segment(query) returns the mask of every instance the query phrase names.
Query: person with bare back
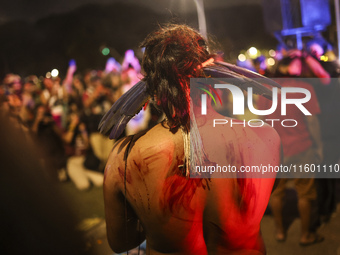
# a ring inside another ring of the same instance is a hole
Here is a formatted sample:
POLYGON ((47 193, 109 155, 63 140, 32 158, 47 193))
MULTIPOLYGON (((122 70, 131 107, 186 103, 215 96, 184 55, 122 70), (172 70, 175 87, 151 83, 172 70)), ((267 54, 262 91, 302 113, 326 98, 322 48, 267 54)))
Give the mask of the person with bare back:
MULTIPOLYGON (((114 110, 104 116, 100 128, 103 133, 111 133, 111 137, 116 137, 121 131, 121 126, 131 118, 129 104, 138 104, 139 110, 149 98, 153 98, 164 112, 166 119, 148 131, 124 138, 116 142, 107 162, 104 180, 104 198, 108 240, 111 247, 115 252, 122 252, 134 248, 146 239, 147 243, 146 254, 265 254, 265 247, 260 231, 260 223, 268 203, 275 179, 275 174, 266 176, 268 178, 254 178, 246 173, 237 173, 226 178, 215 178, 214 174, 204 178, 191 178, 188 169, 194 161, 189 148, 193 113, 190 113, 190 78, 211 77, 212 72, 224 72, 239 78, 246 79, 245 75, 255 75, 226 63, 218 63, 213 61, 205 40, 199 33, 185 25, 166 25, 147 37, 142 44, 145 49, 142 65, 144 79, 133 87, 126 97, 113 106, 114 110), (134 100, 127 100, 134 94, 139 94, 134 100)), ((220 125, 215 127, 214 132, 210 132, 214 119, 233 120, 217 113, 208 102, 207 109, 208 115, 195 114, 195 125, 200 134, 201 147, 204 148, 204 157, 212 162, 225 158, 223 164, 228 164, 238 167, 264 164, 276 166, 280 163, 280 139, 275 130, 268 125, 257 127, 238 125, 220 125)), ((196 100, 192 105, 192 112, 201 112, 200 103, 196 100)))

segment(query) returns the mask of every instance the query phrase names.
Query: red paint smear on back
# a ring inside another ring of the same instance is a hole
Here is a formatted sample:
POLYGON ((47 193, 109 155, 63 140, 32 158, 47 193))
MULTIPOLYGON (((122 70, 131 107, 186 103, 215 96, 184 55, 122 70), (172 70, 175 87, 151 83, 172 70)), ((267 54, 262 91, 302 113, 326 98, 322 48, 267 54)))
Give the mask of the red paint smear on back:
POLYGON ((169 208, 172 213, 176 208, 184 208, 191 211, 190 204, 193 197, 198 187, 202 186, 203 179, 188 179, 185 177, 177 175, 169 176, 165 181, 163 188, 164 199, 163 203, 163 209, 169 208))

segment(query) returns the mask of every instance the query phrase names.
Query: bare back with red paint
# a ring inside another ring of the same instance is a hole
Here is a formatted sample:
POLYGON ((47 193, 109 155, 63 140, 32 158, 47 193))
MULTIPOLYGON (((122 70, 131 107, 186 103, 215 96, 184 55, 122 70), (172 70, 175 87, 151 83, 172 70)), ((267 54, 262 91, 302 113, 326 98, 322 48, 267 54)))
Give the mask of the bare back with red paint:
MULTIPOLYGON (((130 214, 141 222, 140 234, 146 238, 150 254, 223 254, 228 252, 258 254, 264 253, 264 247, 260 233, 260 222, 268 202, 274 180, 270 178, 255 179, 247 178, 232 178, 238 176, 223 176, 228 178, 192 179, 182 176, 182 168, 184 155, 182 135, 180 131, 173 134, 166 125, 160 124, 141 136, 132 138, 130 143, 122 141, 116 145, 107 164, 105 183, 105 192, 117 192, 126 197, 130 214), (126 172, 124 157, 128 144, 133 145, 127 157, 126 172), (117 188, 113 191, 112 186, 117 188)), ((210 161, 220 158, 222 153, 225 157, 225 164, 232 164, 238 167, 260 163, 279 164, 279 139, 275 131, 266 126, 261 128, 252 128, 236 127, 232 129, 216 130, 215 134, 201 137, 210 161)), ((108 233, 110 230, 110 222, 115 225, 115 220, 108 219, 108 233)), ((111 195, 106 195, 106 200, 110 199, 111 195)), ((204 120, 198 120, 198 124, 204 122, 204 120)))

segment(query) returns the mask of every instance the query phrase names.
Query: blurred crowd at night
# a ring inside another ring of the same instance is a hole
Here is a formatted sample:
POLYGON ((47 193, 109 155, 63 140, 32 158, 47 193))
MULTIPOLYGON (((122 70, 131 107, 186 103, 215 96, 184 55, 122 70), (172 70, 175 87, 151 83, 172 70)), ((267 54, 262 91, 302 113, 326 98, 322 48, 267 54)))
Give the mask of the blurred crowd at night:
MULTIPOLYGON (((112 141, 97 132, 98 124, 103 115, 120 96, 128 90, 138 81, 142 78, 139 61, 132 50, 127 50, 123 62, 119 63, 113 58, 109 58, 104 70, 89 70, 82 74, 76 72, 77 67, 74 59, 70 61, 66 77, 62 80, 58 75, 58 70, 54 69, 43 77, 32 75, 24 77, 14 74, 7 74, 1 85, 1 107, 10 118, 11 122, 23 129, 38 145, 41 149, 45 167, 52 178, 67 179, 66 168, 85 166, 94 172, 88 176, 98 186, 102 185, 102 174, 107 157, 112 147, 112 141), (70 158, 77 159, 73 162, 70 158)), ((145 129, 156 123, 161 114, 155 108, 146 111, 135 117, 135 121, 127 127, 125 135, 135 133, 142 129, 145 129)), ((75 185, 80 189, 89 188, 89 182, 83 181, 75 185)), ((71 170, 70 177, 74 177, 71 170)))
MULTIPOLYGON (((121 4, 109 7, 87 6, 68 13, 44 18, 34 24, 22 21, 9 22, 0 26, 0 33, 9 39, 0 42, 0 117, 7 122, 12 128, 20 131, 28 142, 33 144, 37 151, 42 178, 57 182, 71 182, 80 191, 91 190, 92 186, 102 187, 103 183, 105 164, 115 142, 98 131, 98 125, 102 117, 119 98, 144 76, 140 66, 144 50, 137 48, 138 44, 151 30, 152 26, 144 27, 142 22, 155 25, 153 19, 156 15, 147 9, 142 9, 143 16, 138 7, 121 4), (146 21, 129 23, 129 15, 135 15, 142 20, 147 16, 146 21), (93 22, 99 15, 103 16, 100 24, 93 22), (27 47, 21 47, 20 40, 24 42, 27 47), (91 33, 93 41, 88 40, 91 33), (114 28, 109 27, 115 22, 114 28)), ((208 32, 217 37, 215 60, 229 62, 271 78, 315 78, 316 83, 312 84, 320 109, 318 116, 321 128, 319 132, 324 146, 323 164, 339 164, 340 128, 340 88, 339 84, 340 68, 335 45, 335 29, 333 23, 330 29, 304 39, 302 49, 298 49, 294 38, 290 37, 284 43, 278 42, 266 32, 263 25, 261 7, 249 5, 245 7, 234 7, 229 10, 230 17, 222 13, 214 15, 213 11, 206 13, 212 29, 208 32), (250 18, 249 25, 243 25, 238 22, 229 22, 236 17, 236 10, 243 12, 241 16, 250 18), (301 62, 299 71, 292 63, 297 59, 301 62), (333 77, 336 82, 329 82, 333 77)), ((149 129, 163 120, 164 115, 155 104, 149 103, 140 113, 131 120, 121 137, 149 129)), ((321 223, 330 221, 336 209, 335 179, 328 182, 320 182, 318 193, 319 216, 323 216, 313 226, 317 229, 321 223), (324 187, 332 187, 328 194, 323 193, 324 187), (320 202, 323 198, 332 200, 327 204, 320 202)), ((228 103, 217 109, 219 113, 229 116, 231 104, 228 103)), ((188 15, 189 24, 197 28, 195 17, 188 15)), ((160 23, 169 17, 157 14, 157 19, 160 23)), ((223 94, 224 100, 228 102, 228 94, 223 94)), ((256 97, 253 104, 261 104, 256 97)), ((255 116, 244 116, 249 119, 255 116)))
MULTIPOLYGON (((5 76, 0 86, 1 106, 6 111, 12 122, 24 129, 27 133, 40 147, 49 175, 64 180, 68 179, 67 168, 78 167, 82 166, 96 172, 95 176, 90 175, 95 184, 101 185, 104 165, 112 146, 112 141, 97 132, 98 124, 103 115, 118 98, 142 78, 140 62, 133 50, 126 50, 124 59, 119 63, 113 57, 107 58, 106 66, 99 70, 88 70, 84 72, 78 72, 76 60, 69 60, 66 77, 61 77, 57 69, 50 70, 43 76, 30 75, 25 77, 10 73, 5 76), (81 161, 75 162, 67 160, 76 156, 82 156, 81 161)), ((242 51, 234 61, 238 65, 270 77, 278 77, 289 76, 288 71, 282 71, 281 59, 301 57, 302 53, 311 56, 315 63, 315 69, 299 77, 315 77, 324 78, 325 72, 331 77, 339 77, 339 70, 335 55, 330 44, 323 40, 311 40, 308 44, 309 48, 303 52, 296 49, 288 49, 282 45, 278 45, 277 49, 259 50, 254 47, 242 51)), ((156 124, 161 119, 162 114, 156 107, 151 104, 129 124, 124 135, 133 134, 141 130, 149 128, 156 124)), ((79 189, 85 189, 89 187, 89 181, 76 184, 79 189)), ((223 52, 219 51, 216 56, 216 60, 224 60, 223 52)), ((104 47, 101 54, 108 55, 110 50, 104 47)), ((140 49, 139 56, 143 54, 140 49)), ((224 112, 228 112, 227 108, 224 112)))

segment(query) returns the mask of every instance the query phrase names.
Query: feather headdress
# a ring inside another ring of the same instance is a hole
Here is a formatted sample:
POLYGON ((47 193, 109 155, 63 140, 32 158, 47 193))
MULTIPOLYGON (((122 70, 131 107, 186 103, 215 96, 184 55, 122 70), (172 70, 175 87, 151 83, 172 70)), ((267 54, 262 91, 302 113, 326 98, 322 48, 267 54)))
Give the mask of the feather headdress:
MULTIPOLYGON (((104 116, 99 125, 100 132, 106 135, 109 135, 110 139, 116 139, 122 134, 127 124, 134 116, 140 112, 142 108, 151 97, 151 96, 147 91, 147 87, 145 81, 141 80, 128 91, 124 94, 113 104, 111 108, 104 116)), ((251 71, 225 62, 214 62, 214 64, 203 67, 203 70, 206 77, 218 79, 225 78, 231 78, 235 84, 233 84, 245 90, 248 86, 252 87, 254 93, 271 99, 272 94, 271 90, 266 86, 264 84, 280 88, 280 85, 270 79, 251 71)))

